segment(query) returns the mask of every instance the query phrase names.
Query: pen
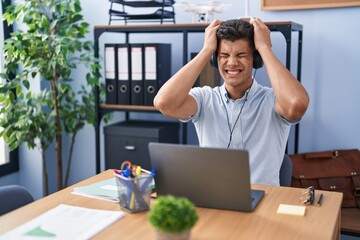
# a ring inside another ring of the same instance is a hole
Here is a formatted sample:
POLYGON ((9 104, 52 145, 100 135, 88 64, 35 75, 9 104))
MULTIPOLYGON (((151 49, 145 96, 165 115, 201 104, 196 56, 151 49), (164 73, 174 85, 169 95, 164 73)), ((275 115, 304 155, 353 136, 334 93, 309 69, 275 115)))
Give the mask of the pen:
POLYGON ((322 203, 323 198, 323 194, 320 194, 320 196, 317 203, 317 206, 320 207, 322 203))
POLYGON ((145 193, 144 192, 150 183, 153 179, 152 177, 155 175, 155 171, 153 168, 150 173, 150 171, 146 171, 149 173, 149 177, 148 175, 145 181, 144 181, 140 187, 140 189, 139 189, 141 193, 145 193))
POLYGON ((131 206, 129 206, 131 210, 133 210, 135 206, 135 197, 134 188, 138 188, 137 183, 137 182, 136 178, 140 176, 141 174, 141 167, 139 166, 137 166, 135 172, 135 178, 133 186, 133 190, 131 194, 130 205, 131 206))

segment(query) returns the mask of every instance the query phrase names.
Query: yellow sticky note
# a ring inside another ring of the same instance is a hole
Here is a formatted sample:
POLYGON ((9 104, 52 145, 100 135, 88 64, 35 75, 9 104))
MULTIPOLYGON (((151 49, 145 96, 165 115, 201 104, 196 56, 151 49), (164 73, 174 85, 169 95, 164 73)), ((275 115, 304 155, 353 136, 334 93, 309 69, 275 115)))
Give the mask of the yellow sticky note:
POLYGON ((294 215, 299 216, 305 216, 306 206, 293 205, 284 204, 280 204, 277 210, 277 213, 280 214, 294 215))

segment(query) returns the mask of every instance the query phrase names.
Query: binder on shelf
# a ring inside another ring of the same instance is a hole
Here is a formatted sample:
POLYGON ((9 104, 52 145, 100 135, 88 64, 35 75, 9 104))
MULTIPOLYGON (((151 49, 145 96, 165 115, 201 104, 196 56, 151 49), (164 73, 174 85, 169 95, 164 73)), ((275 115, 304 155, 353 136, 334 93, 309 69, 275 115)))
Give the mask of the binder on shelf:
POLYGON ((116 104, 117 102, 117 90, 116 69, 116 63, 115 65, 116 57, 116 44, 105 44, 104 52, 105 58, 104 56, 105 64, 105 75, 106 95, 106 103, 109 104, 116 104))
POLYGON ((170 78, 171 74, 171 44, 163 44, 156 43, 152 44, 144 44, 143 50, 144 54, 144 105, 153 106, 153 100, 159 89, 164 83, 166 81, 170 78))
POLYGON ((129 55, 130 49, 130 45, 128 44, 118 44, 117 47, 117 77, 118 81, 117 96, 117 103, 120 104, 125 105, 129 105, 130 103, 131 88, 130 85, 130 53, 129 55))
POLYGON ((143 105, 144 103, 144 97, 143 68, 143 48, 142 44, 131 44, 131 81, 131 105, 143 105))

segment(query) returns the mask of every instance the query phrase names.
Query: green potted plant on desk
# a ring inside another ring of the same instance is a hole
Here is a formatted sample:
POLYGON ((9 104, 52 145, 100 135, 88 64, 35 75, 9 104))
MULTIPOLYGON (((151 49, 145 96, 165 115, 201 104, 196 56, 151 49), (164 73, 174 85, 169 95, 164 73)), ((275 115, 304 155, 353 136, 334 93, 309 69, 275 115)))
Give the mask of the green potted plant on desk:
POLYGON ((156 230, 156 235, 158 240, 174 239, 179 240, 185 240, 190 238, 190 232, 192 228, 198 220, 198 216, 194 205, 187 199, 183 197, 176 197, 169 195, 164 196, 157 197, 156 203, 152 206, 148 215, 148 219, 151 224, 156 230))

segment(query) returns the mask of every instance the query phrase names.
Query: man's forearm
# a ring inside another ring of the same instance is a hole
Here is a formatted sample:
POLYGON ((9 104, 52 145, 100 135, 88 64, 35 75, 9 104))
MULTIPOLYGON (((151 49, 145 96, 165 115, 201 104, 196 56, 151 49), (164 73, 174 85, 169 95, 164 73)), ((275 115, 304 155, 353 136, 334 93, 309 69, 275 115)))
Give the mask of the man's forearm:
POLYGON ((206 64, 209 60, 211 55, 211 51, 202 50, 199 54, 188 63, 184 66, 163 85, 160 89, 154 100, 154 106, 160 111, 166 115, 172 117, 187 114, 188 106, 186 106, 190 91, 199 75, 206 64))
POLYGON ((271 85, 274 91, 276 98, 276 102, 275 109, 278 114, 291 121, 295 121, 300 120, 307 108, 309 103, 309 97, 305 89, 302 85, 281 62, 277 58, 273 53, 271 49, 263 50, 261 54, 270 80, 271 85))

